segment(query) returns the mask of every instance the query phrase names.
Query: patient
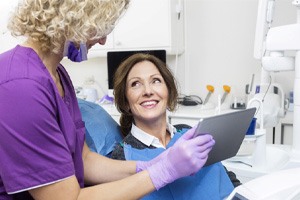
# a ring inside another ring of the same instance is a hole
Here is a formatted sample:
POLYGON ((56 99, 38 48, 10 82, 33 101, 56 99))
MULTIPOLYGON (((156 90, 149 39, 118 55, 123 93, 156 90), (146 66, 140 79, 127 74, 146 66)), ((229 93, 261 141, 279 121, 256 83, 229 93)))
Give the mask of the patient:
MULTIPOLYGON (((116 147, 112 154, 112 158, 122 160, 149 160, 155 157, 173 145, 183 132, 179 133, 172 125, 167 122, 167 110, 174 111, 177 105, 177 99, 178 93, 175 79, 168 67, 160 60, 153 55, 139 53, 132 56, 125 60, 116 71, 114 79, 114 87, 115 103, 117 108, 121 114, 120 123, 122 133, 124 137, 123 142, 116 147)), ((143 199, 218 199, 223 199, 231 193, 234 187, 224 167, 220 162, 203 168, 199 172, 192 176, 180 179, 144 197, 143 199)))

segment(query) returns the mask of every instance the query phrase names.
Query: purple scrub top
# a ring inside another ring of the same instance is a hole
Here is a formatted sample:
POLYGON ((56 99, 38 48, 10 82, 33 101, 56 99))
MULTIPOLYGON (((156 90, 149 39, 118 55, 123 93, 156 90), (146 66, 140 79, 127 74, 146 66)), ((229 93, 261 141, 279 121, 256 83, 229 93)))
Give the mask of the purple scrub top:
POLYGON ((65 69, 60 65, 57 70, 60 76, 65 95, 63 99, 59 94, 55 84, 52 79, 48 71, 34 50, 25 47, 17 46, 15 48, 0 55, 0 160, 0 199, 12 199, 12 195, 7 194, 21 193, 30 189, 53 183, 67 178, 75 174, 81 188, 84 186, 82 152, 84 141, 85 128, 81 116, 74 90, 72 83, 65 69))

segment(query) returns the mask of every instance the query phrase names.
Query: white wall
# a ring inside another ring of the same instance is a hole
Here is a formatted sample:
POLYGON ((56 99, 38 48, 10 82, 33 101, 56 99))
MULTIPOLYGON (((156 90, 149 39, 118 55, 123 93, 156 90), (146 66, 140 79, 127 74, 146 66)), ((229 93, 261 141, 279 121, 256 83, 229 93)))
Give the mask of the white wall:
MULTIPOLYGON (((212 99, 216 101, 218 94, 222 94, 223 90, 222 86, 226 84, 232 87, 232 95, 244 96, 245 92, 245 85, 250 82, 251 74, 255 73, 255 78, 258 82, 260 78, 260 63, 253 58, 253 52, 254 38, 258 1, 256 0, 186 0, 186 67, 189 71, 187 76, 189 76, 187 86, 191 94, 197 94, 204 98, 207 92, 205 86, 208 84, 215 86, 215 92, 212 99)), ((276 0, 274 25, 293 23, 296 21, 295 9, 291 4, 292 0, 276 0)), ((288 91, 293 89, 293 72, 286 72, 275 76, 278 82, 284 84, 284 88, 288 91)))
POLYGON ((16 38, 12 37, 10 33, 7 29, 7 23, 10 16, 18 2, 18 0, 11 0, 7 1, 1 1, 0 11, 1 15, 0 20, 0 53, 12 48, 18 43, 23 41, 23 38, 16 38))

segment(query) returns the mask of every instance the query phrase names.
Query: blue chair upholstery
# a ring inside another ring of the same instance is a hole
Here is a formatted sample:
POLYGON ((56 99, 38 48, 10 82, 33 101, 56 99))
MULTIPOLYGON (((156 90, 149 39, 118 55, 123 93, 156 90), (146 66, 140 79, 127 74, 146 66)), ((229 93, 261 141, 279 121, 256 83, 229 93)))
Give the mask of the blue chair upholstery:
POLYGON ((122 140, 122 137, 119 125, 100 105, 80 99, 78 99, 78 103, 82 116, 83 121, 85 122, 86 132, 86 142, 89 147, 91 151, 96 152, 102 155, 109 157, 115 146, 118 143, 122 140))

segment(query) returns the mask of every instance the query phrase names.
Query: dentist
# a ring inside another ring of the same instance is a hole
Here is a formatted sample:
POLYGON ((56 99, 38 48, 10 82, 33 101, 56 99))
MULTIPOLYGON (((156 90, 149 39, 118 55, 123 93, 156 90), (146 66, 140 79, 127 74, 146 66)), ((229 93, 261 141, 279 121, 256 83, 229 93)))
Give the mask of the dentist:
POLYGON ((104 45, 108 34, 112 31, 118 19, 129 5, 129 0, 23 0, 18 5, 9 22, 9 28, 14 36, 25 36, 27 41, 0 55, 0 200, 21 199, 65 200, 72 199, 138 199, 154 190, 159 189, 179 178, 193 174, 202 168, 213 145, 214 141, 210 135, 198 137, 193 137, 193 131, 188 132, 175 143, 171 148, 150 161, 119 161, 106 158, 90 151, 85 143, 85 129, 78 106, 73 86, 67 71, 60 63, 65 55, 74 62, 80 62, 87 59, 87 50, 97 43, 104 45), (184 168, 179 164, 185 162, 184 168))

